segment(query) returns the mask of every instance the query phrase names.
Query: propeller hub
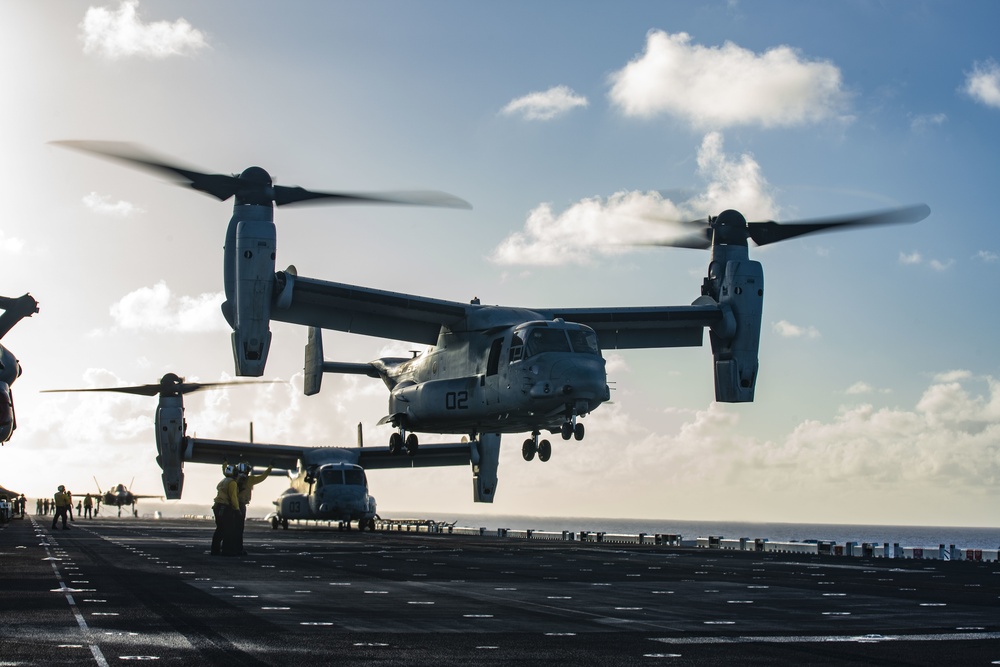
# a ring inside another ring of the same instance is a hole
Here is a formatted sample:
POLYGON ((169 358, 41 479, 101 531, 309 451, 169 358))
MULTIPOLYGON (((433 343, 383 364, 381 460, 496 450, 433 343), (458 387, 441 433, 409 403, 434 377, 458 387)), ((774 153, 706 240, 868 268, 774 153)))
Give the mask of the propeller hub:
POLYGON ((719 214, 712 222, 712 227, 714 231, 714 244, 747 245, 748 227, 745 217, 736 210, 728 209, 719 214))
POLYGON ((274 200, 275 194, 271 178, 267 171, 257 166, 253 166, 244 170, 236 179, 238 184, 235 194, 235 204, 240 205, 259 205, 270 206, 274 200))

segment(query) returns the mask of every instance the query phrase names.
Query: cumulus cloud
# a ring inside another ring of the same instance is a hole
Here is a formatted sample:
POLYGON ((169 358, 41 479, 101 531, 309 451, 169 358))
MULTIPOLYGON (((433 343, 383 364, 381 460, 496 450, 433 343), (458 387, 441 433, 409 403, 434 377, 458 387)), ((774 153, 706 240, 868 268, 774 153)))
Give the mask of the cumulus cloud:
POLYGON ((86 207, 97 214, 124 218, 144 211, 131 203, 123 200, 112 202, 109 196, 105 195, 100 195, 95 192, 92 192, 83 198, 83 202, 86 207))
POLYGON ((916 251, 910 253, 900 252, 899 257, 899 263, 905 265, 925 265, 937 272, 943 272, 949 270, 954 263, 954 259, 943 260, 926 258, 920 253, 916 251))
POLYGON ((524 229, 509 235, 494 251, 490 259, 499 264, 550 265, 592 262, 596 256, 618 255, 630 250, 629 244, 641 244, 664 240, 679 232, 657 221, 668 220, 678 221, 700 219, 728 208, 737 208, 750 218, 767 219, 777 217, 777 207, 757 162, 748 153, 735 158, 723 152, 723 135, 713 132, 704 137, 698 153, 698 172, 707 182, 702 192, 682 202, 674 202, 658 193, 632 191, 615 193, 606 199, 595 197, 581 200, 558 214, 549 203, 543 203, 529 213, 524 229))
POLYGON ((644 52, 610 77, 610 99, 625 115, 648 118, 663 114, 675 116, 698 128, 722 129, 727 127, 753 125, 767 127, 803 125, 837 117, 846 105, 848 95, 843 88, 841 71, 831 63, 806 59, 796 49, 782 45, 758 54, 727 41, 722 47, 707 47, 692 43, 691 36, 684 32, 673 34, 655 30, 648 33, 644 52))
POLYGON ((891 389, 878 389, 867 382, 862 381, 858 381, 846 389, 844 393, 847 395, 861 395, 877 393, 886 394, 891 393, 891 389))
POLYGON ((814 326, 801 326, 793 324, 785 320, 781 320, 772 325, 772 330, 780 336, 788 338, 808 338, 812 339, 821 337, 819 332, 814 326))
POLYGON ((550 120, 567 113, 575 108, 588 106, 588 100, 583 96, 578 95, 567 86, 559 85, 544 91, 533 92, 509 102, 500 112, 505 115, 518 115, 528 120, 550 120))
POLYGON ((139 0, 123 0, 116 11, 101 7, 89 7, 80 26, 84 53, 114 60, 135 56, 157 59, 180 55, 191 55, 207 46, 206 36, 183 18, 171 22, 163 21, 144 23, 140 20, 138 10, 139 0))
POLYGON ((1000 258, 1000 254, 993 251, 980 250, 974 257, 974 258, 987 263, 992 263, 997 262, 1000 258))
POLYGON ((993 108, 1000 109, 1000 65, 992 59, 982 63, 978 62, 974 64, 972 72, 967 74, 963 91, 976 101, 993 108))
MULTIPOLYGON (((612 437, 622 445, 611 458, 599 452, 588 447, 568 465, 578 466, 582 475, 591 464, 600 472, 602 482, 611 485, 627 479, 636 498, 651 492, 654 485, 662 488, 680 485, 676 494, 688 497, 706 483, 735 497, 744 489, 768 493, 787 499, 806 491, 817 499, 847 483, 870 504, 890 492, 908 493, 918 487, 923 499, 950 495, 958 487, 978 493, 993 493, 1000 477, 1000 382, 985 377, 985 391, 976 391, 966 384, 983 381, 969 378, 933 382, 912 408, 876 408, 869 404, 847 407, 831 420, 804 420, 785 435, 771 439, 759 438, 742 427, 738 408, 715 403, 688 416, 676 432, 646 431, 627 416, 616 403, 603 414, 595 412, 588 424, 588 438, 612 437), (655 484, 645 491, 638 470, 656 471, 655 484)), ((823 507, 821 499, 802 510, 814 512, 823 507)), ((813 513, 813 521, 826 519, 813 513)))
POLYGON ((161 281, 151 287, 144 287, 127 294, 109 309, 117 329, 136 331, 175 332, 189 333, 204 332, 229 331, 221 311, 221 305, 225 299, 224 293, 205 293, 196 297, 174 296, 165 282, 161 281))
POLYGON ((936 114, 923 114, 915 116, 911 121, 911 129, 917 132, 925 131, 932 127, 944 124, 947 120, 947 115, 941 112, 936 114))

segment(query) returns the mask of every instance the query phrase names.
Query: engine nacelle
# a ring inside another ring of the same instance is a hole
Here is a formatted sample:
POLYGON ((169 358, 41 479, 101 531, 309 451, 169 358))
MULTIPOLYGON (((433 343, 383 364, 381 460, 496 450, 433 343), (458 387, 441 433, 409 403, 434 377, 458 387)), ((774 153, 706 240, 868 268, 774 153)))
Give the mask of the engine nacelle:
POLYGON ((0 381, 0 445, 10 439, 16 427, 16 422, 11 391, 9 385, 5 382, 0 381))
POLYGON ((0 346, 0 381, 10 385, 21 375, 22 370, 18 361, 11 352, 2 346, 0 346))
MULTIPOLYGON (((237 224, 235 237, 234 278, 235 293, 232 314, 232 343, 237 376, 263 376, 271 339, 269 328, 270 312, 274 282, 276 243, 276 231, 272 219, 242 219, 237 224)), ((245 207, 251 209, 263 207, 245 207)))
POLYGON ((495 496, 498 479, 498 467, 501 435, 496 433, 481 433, 478 439, 470 441, 473 479, 474 502, 492 503, 495 496))
POLYGON ((716 394, 716 400, 722 402, 753 402, 758 368, 758 358, 763 298, 763 271, 760 263, 747 259, 726 261, 724 273, 718 283, 718 295, 714 295, 724 312, 723 322, 710 333, 713 351, 716 394))
POLYGON ((185 444, 185 432, 184 411, 179 397, 167 397, 162 399, 156 413, 155 422, 157 453, 156 460, 162 471, 162 481, 166 499, 181 499, 184 478, 183 467, 183 456, 185 444))
POLYGON ((322 384, 324 355, 321 329, 314 327, 308 327, 307 342, 305 349, 304 370, 304 395, 309 396, 319 393, 322 384))

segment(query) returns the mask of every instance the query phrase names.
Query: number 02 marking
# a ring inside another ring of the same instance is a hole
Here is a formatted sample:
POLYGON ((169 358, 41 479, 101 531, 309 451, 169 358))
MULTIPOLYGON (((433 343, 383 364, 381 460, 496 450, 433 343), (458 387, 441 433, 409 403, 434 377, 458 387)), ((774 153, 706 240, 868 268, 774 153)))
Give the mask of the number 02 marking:
POLYGON ((447 410, 454 410, 456 409, 463 410, 468 408, 468 391, 461 391, 459 392, 447 392, 445 395, 445 406, 447 410))

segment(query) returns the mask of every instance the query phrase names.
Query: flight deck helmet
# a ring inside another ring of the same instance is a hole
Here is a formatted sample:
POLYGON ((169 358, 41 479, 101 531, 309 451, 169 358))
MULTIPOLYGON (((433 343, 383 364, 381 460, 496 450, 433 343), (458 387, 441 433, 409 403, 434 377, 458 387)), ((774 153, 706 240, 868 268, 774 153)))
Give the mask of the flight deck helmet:
POLYGON ((65 486, 63 485, 59 485, 57 490, 60 492, 65 492, 65 486))
POLYGON ((235 466, 229 464, 224 467, 223 471, 225 477, 235 477, 235 466))
POLYGON ((246 462, 240 462, 236 467, 236 474, 241 477, 246 477, 250 474, 251 470, 251 465, 246 462))

